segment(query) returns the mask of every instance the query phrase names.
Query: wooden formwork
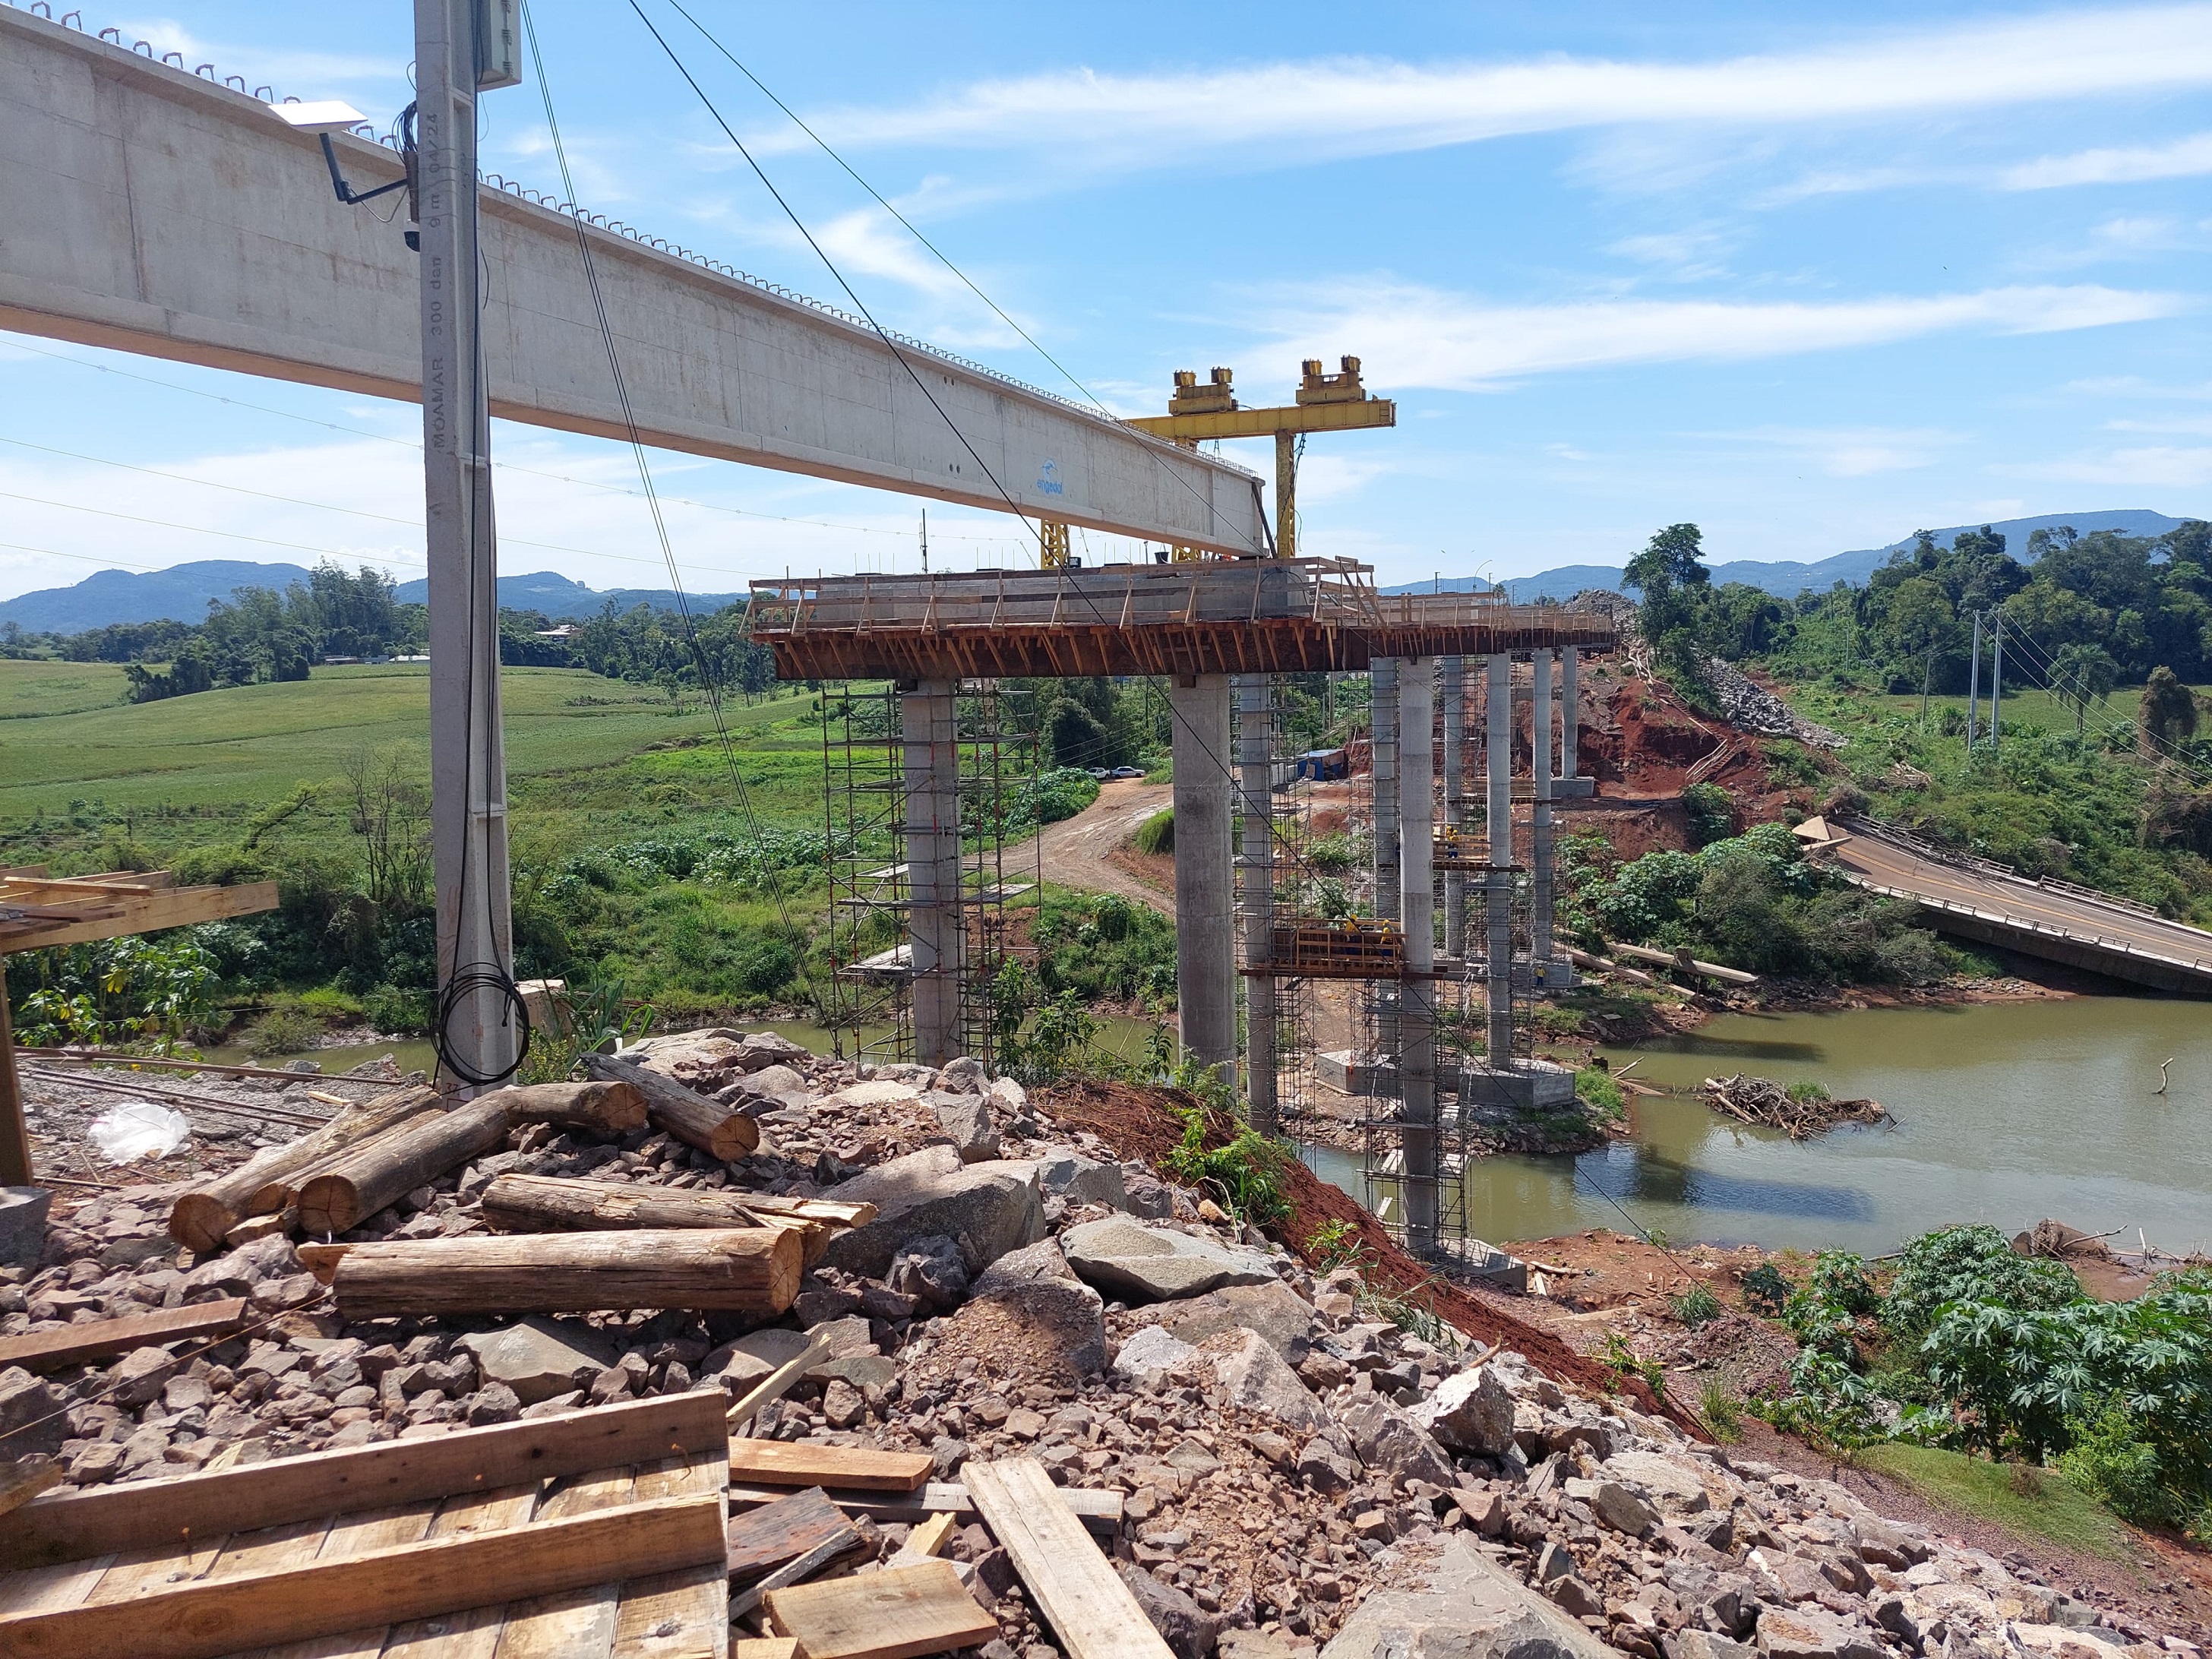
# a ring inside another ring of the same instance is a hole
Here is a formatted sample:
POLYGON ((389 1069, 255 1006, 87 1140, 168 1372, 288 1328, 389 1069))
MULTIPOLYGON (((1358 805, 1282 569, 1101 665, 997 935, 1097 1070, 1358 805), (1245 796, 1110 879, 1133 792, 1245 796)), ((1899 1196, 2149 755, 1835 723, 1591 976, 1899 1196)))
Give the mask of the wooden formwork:
POLYGON ((706 1390, 517 1423, 37 1499, 0 1520, 0 1651, 67 1659, 203 1659, 274 1646, 331 1659, 489 1659, 495 1653, 560 1653, 572 1659, 724 1659, 729 1651, 726 1490, 731 1469, 723 1393, 706 1390))
POLYGON ((1271 936, 1271 958, 1262 970, 1277 978, 1395 979, 1403 976, 1406 964, 1404 935, 1391 923, 1354 919, 1338 922, 1311 918, 1277 921, 1271 936))

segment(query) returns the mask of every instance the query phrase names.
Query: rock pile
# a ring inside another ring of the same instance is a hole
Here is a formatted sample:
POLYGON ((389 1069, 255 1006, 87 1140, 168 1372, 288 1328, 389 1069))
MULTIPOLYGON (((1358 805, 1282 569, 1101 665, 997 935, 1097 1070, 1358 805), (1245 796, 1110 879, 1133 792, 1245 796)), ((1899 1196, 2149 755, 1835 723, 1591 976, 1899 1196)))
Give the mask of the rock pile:
MULTIPOLYGON (((754 1155, 725 1164, 655 1130, 603 1136, 541 1124, 368 1220, 346 1239, 452 1237, 483 1229, 483 1190, 505 1172, 870 1203, 874 1219, 835 1236, 787 1316, 763 1322, 737 1314, 384 1319, 344 1326, 281 1233, 202 1261, 178 1252, 164 1231, 165 1188, 58 1202, 38 1268, 0 1273, 0 1337, 230 1296, 247 1298, 253 1324, 227 1340, 138 1348, 103 1366, 0 1373, 0 1451, 55 1455, 77 1485, 139 1480, 335 1445, 405 1437, 709 1384, 743 1393, 822 1336, 828 1356, 751 1421, 755 1436, 926 1452, 945 1480, 977 1461, 1026 1452, 1067 1486, 1119 1491, 1125 1520, 1110 1551, 1147 1614, 1182 1659, 1511 1655, 1519 1659, 1621 1651, 1658 1659, 2140 1659, 2195 1649, 2023 1576, 1988 1555, 1874 1513, 1842 1487, 1687 1440, 1671 1423, 1540 1375, 1516 1352, 1426 1340, 1375 1316, 1357 1273, 1323 1274, 1086 1133, 1060 1128, 1014 1084, 963 1060, 939 1070, 824 1061, 758 1034, 690 1033, 631 1053, 665 1076, 756 1107, 765 1136, 754 1155)), ((1054 1637, 985 1528, 955 1531, 948 1552, 1001 1631, 989 1659, 1058 1659, 1054 1637)), ((866 1522, 873 1565, 892 1559, 909 1529, 866 1522)))

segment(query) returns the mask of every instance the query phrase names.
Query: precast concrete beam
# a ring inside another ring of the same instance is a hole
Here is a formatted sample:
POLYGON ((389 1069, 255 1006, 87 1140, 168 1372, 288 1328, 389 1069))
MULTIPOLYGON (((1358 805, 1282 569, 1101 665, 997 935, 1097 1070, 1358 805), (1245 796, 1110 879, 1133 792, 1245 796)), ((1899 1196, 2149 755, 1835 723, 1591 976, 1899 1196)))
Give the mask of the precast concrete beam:
POLYGON ((1224 1080, 1233 1084, 1237 1050, 1235 921, 1232 877, 1230 678, 1206 674, 1170 686, 1173 773, 1179 1024, 1183 1053, 1200 1064, 1218 1068, 1224 1080))
POLYGON ((1434 718, 1434 659, 1401 659, 1397 687, 1401 734, 1399 810, 1401 835, 1400 907, 1406 942, 1406 974, 1400 988, 1398 1048, 1404 1158, 1407 1246, 1417 1254, 1431 1251, 1436 1244, 1438 1218, 1437 1103, 1434 980, 1434 903, 1432 864, 1435 803, 1434 750, 1431 739, 1434 718))
MULTIPOLYGON (((647 444, 1247 556, 1266 552, 1258 476, 920 343, 887 341, 864 321, 644 238, 585 221, 582 228, 617 347, 629 410, 617 399, 572 216, 487 184, 481 185, 483 362, 493 416, 626 441, 632 418, 647 444)), ((0 328, 412 402, 421 396, 416 261, 386 204, 359 209, 336 199, 316 137, 289 129, 259 100, 86 34, 0 6, 0 328)), ((344 133, 333 139, 342 172, 358 192, 398 179, 404 162, 394 151, 344 133)))
POLYGON ((901 694, 901 728, 913 1022, 916 1059, 937 1066, 958 1056, 960 1043, 960 976, 965 967, 965 937, 961 908, 961 860, 957 681, 928 681, 901 694))

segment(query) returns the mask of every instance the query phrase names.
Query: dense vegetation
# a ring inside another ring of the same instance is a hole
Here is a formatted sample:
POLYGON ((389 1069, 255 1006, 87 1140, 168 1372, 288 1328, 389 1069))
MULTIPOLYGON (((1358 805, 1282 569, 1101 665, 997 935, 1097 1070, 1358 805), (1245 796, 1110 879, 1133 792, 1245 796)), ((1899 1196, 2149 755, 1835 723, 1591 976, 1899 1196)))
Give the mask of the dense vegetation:
POLYGON ((1781 683, 1794 706, 1850 739, 1833 763, 1787 744, 1768 745, 1778 764, 1835 808, 1875 811, 1951 847, 2134 898, 2178 917, 2212 921, 2212 729, 2188 683, 2212 678, 2212 526, 2195 520, 2156 541, 2107 532, 2036 532, 2023 563, 1989 530, 1963 532, 1946 549, 1925 533, 1858 590, 1842 586, 1790 602, 1741 584, 1711 584, 1695 525, 1668 526, 1631 563, 1627 577, 1644 595, 1641 623, 1657 665, 1693 702, 1706 700, 1710 659, 1753 665, 1781 683), (1962 695, 1972 683, 1973 620, 1984 617, 1979 744, 1969 753, 1962 695), (2005 644, 2000 746, 1987 742, 1992 635, 2001 623, 2005 644))
POLYGON ((1857 1255, 1825 1252, 1780 1310, 1801 1344, 1787 1389, 1759 1407, 1771 1419, 1848 1449, 1894 1438, 2059 1468, 2077 1486, 2137 1523, 2189 1528, 2202 1534, 2212 1526, 2212 1274, 2199 1267, 2162 1276, 2131 1302, 2090 1300, 2063 1263, 2019 1255, 1993 1226, 1942 1228, 1909 1243, 1881 1287, 1857 1255))
POLYGON ((1569 836, 1561 848, 1559 924, 1595 951, 1609 939, 1678 950, 1759 974, 1832 982, 1924 983, 1953 971, 1958 957, 1931 934, 1912 925, 1916 907, 1854 888, 1805 860, 1792 834, 1782 825, 1766 824, 1741 836, 1711 842, 1695 853, 1658 851, 1623 864, 1601 836, 1569 836))

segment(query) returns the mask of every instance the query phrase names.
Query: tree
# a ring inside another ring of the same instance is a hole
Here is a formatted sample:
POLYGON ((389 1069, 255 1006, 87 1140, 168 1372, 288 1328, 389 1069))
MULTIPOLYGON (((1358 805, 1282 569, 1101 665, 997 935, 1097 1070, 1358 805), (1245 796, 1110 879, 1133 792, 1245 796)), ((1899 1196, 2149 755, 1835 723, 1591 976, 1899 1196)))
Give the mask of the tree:
POLYGON ((2195 735, 2197 726, 2197 713, 2194 696, 2169 667, 2162 665, 2151 671, 2139 704, 2138 724, 2145 748, 2174 745, 2195 735))
POLYGON ((1632 558, 1624 573, 1624 583, 1639 589, 1648 601, 1682 589, 1710 586, 1710 574, 1701 561, 1701 530, 1693 523, 1677 523, 1655 532, 1644 550, 1632 558))
POLYGON ((1680 523, 1656 532, 1645 548, 1630 561, 1624 573, 1624 583, 1638 589, 1642 596, 1639 626, 1656 662, 1693 701, 1705 688, 1698 639, 1701 619, 1711 592, 1710 574, 1701 562, 1701 533, 1695 524, 1680 523))
POLYGON ((2087 703, 2109 694, 2118 683, 2118 665, 2100 646, 2070 644, 2057 650, 2051 661, 2050 677, 2052 690, 2061 701, 2075 708, 2078 738, 2085 729, 2087 703))

